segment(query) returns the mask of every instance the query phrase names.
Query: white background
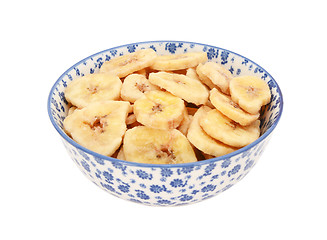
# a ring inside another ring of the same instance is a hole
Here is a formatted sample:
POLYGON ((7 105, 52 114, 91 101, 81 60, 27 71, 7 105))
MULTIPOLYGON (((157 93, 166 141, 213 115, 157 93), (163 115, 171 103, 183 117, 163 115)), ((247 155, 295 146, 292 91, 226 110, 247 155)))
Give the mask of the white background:
POLYGON ((327 239, 327 191, 326 118, 327 64, 326 9, 324 1, 211 1, 143 1, 38 1, 5 1, 0 7, 1 119, 0 210, 0 239, 209 239, 327 239), (51 124, 47 114, 47 98, 52 85, 63 72, 78 61, 94 53, 123 44, 151 40, 182 40, 210 44, 236 52, 253 60, 271 73, 281 87, 284 97, 284 112, 270 142, 257 165, 241 182, 222 194, 197 204, 180 207, 148 207, 119 199, 98 188, 81 173, 67 154, 56 131, 51 124))

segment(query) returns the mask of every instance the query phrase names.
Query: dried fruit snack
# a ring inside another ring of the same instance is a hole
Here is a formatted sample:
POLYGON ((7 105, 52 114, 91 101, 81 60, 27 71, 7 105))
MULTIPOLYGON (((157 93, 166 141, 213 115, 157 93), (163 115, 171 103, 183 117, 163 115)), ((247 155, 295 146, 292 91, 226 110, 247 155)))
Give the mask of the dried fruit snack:
POLYGON ((214 107, 227 117, 243 126, 249 125, 250 124, 259 118, 260 114, 259 113, 255 114, 251 114, 245 111, 237 104, 232 100, 230 96, 224 94, 215 88, 213 88, 210 92, 210 100, 214 107))
POLYGON ((111 59, 103 64, 99 73, 95 73, 73 80, 67 87, 65 96, 72 106, 64 122, 65 131, 77 142, 83 146, 101 154, 114 157, 123 160, 142 163, 169 164, 192 162, 220 156, 230 153, 256 140, 260 134, 260 116, 259 109, 270 101, 270 91, 268 86, 262 79, 251 76, 241 76, 235 77, 220 64, 208 61, 206 53, 202 52, 192 52, 173 55, 159 56, 151 49, 141 49, 141 50, 111 59))
POLYGON ((201 127, 199 122, 202 117, 206 116, 209 111, 211 111, 210 107, 205 106, 201 106, 197 111, 194 116, 193 115, 192 121, 188 130, 187 137, 190 142, 198 149, 204 153, 207 154, 214 156, 221 156, 232 152, 236 150, 238 149, 225 144, 217 140, 216 140, 206 133, 201 127))
MULTIPOLYGON (((197 71, 202 78, 210 85, 214 84, 214 86, 219 88, 223 93, 229 94, 229 83, 232 78, 232 74, 220 64, 213 62, 207 62, 202 65, 201 63, 197 68, 197 71)), ((213 88, 212 85, 211 88, 213 88)))
POLYGON ((147 126, 139 126, 128 130, 127 131, 124 138, 124 155, 127 161, 137 162, 141 163, 160 164, 175 164, 182 163, 193 162, 197 161, 196 157, 191 145, 185 136, 179 131, 175 129, 169 130, 164 130, 146 127, 147 126))
POLYGON ((122 84, 121 80, 115 75, 109 74, 98 73, 96 74, 92 74, 81 77, 75 80, 68 85, 65 92, 65 96, 66 100, 70 102, 75 106, 79 108, 82 108, 86 106, 91 103, 104 100, 117 100, 120 96, 120 92, 122 84))
POLYGON ((168 92, 160 91, 156 90, 145 93, 143 97, 135 101, 133 108, 134 113, 138 122, 139 122, 146 126, 158 129, 162 129, 167 130, 177 128, 180 124, 183 119, 183 113, 185 106, 183 100, 175 96, 168 92))
POLYGON ((175 70, 187 69, 188 68, 195 67, 200 63, 206 62, 208 60, 207 55, 205 52, 191 52, 189 53, 180 54, 168 55, 158 56, 155 60, 151 66, 151 69, 168 71, 175 70))
POLYGON ((159 90, 159 87, 156 86, 150 83, 150 82, 144 75, 140 74, 129 74, 124 80, 121 90, 121 98, 124 100, 129 101, 133 103, 138 99, 145 95, 143 94, 145 93, 152 90, 159 90))
POLYGON ((153 84, 159 86, 159 87, 168 91, 178 97, 179 97, 187 102, 193 103, 197 105, 205 104, 208 100, 209 93, 207 88, 199 81, 195 79, 189 77, 185 75, 172 73, 162 72, 152 73, 149 76, 149 81, 153 84))
POLYGON ((258 120, 251 124, 246 126, 242 126, 237 123, 229 118, 225 116, 219 111, 216 109, 212 109, 205 114, 200 120, 200 125, 206 133, 215 139, 220 141, 230 146, 237 147, 243 147, 253 142, 259 137, 260 133, 260 121, 258 120))
POLYGON ((105 62, 102 66, 100 70, 100 72, 114 74, 121 78, 125 77, 130 74, 148 67, 152 65, 157 56, 157 55, 153 49, 149 48, 150 49, 144 49, 128 54, 121 56, 115 58, 105 62))
POLYGON ((231 80, 230 84, 231 98, 237 103, 246 111, 252 114, 257 114, 260 110, 262 106, 268 104, 270 100, 271 96, 270 90, 268 84, 260 78, 252 76, 239 76, 241 77, 236 77, 231 80))
POLYGON ((119 147, 126 130, 126 125, 125 120, 129 110, 130 105, 129 102, 123 101, 115 101, 109 100, 89 104, 89 105, 81 109, 76 110, 65 118, 64 123, 64 128, 76 142, 91 150, 101 154, 111 156, 119 147))

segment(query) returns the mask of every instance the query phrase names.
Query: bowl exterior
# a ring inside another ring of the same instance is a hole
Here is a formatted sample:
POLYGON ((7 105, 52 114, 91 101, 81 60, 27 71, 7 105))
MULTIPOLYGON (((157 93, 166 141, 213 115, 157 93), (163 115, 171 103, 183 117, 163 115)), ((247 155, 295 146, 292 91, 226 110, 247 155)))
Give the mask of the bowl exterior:
POLYGON ((70 156, 85 176, 91 180, 94 184, 115 196, 131 201, 148 205, 161 206, 174 206, 195 203, 214 196, 228 189, 243 178, 253 167, 257 162, 261 155, 269 139, 267 137, 265 140, 245 151, 233 156, 217 161, 204 161, 200 164, 190 164, 178 167, 174 166, 162 166, 158 167, 154 166, 135 165, 122 161, 104 159, 86 152, 72 145, 63 138, 63 142, 70 156))
POLYGON ((61 136, 64 144, 70 156, 82 172, 94 183, 101 188, 118 197, 128 200, 148 205, 161 206, 170 206, 183 205, 198 202, 216 195, 228 189, 243 178, 253 167, 257 162, 269 140, 272 132, 280 118, 283 104, 281 92, 277 84, 268 72, 252 61, 231 51, 208 45, 189 42, 173 41, 155 41, 151 42, 135 43, 114 48, 95 54, 79 62, 66 71, 57 81, 51 90, 48 101, 48 110, 50 118, 54 126, 61 136), (207 52, 209 61, 215 61, 221 64, 235 76, 242 75, 252 75, 260 77, 268 83, 272 94, 271 102, 262 109, 261 126, 261 137, 249 145, 230 154, 220 157, 192 163, 172 165, 155 165, 132 163, 97 154, 79 145, 66 135, 63 129, 63 121, 67 114, 69 107, 64 95, 64 91, 68 83, 78 77, 98 72, 104 62, 118 56, 133 52, 143 48, 152 48, 159 54, 173 54, 202 51, 207 52))

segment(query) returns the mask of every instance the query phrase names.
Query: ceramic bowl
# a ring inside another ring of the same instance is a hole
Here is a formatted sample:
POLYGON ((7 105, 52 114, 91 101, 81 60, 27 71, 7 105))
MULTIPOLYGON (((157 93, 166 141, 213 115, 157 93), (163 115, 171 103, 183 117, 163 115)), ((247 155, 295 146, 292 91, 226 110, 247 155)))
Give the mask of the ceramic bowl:
POLYGON ((195 203, 212 197, 227 190, 246 176, 255 165, 259 159, 268 143, 272 133, 278 123, 281 116, 283 105, 282 93, 278 85, 271 75, 259 65, 247 58, 228 50, 204 44, 180 41, 152 41, 148 42, 133 43, 108 49, 90 56, 77 63, 64 72, 54 84, 48 98, 48 111, 51 122, 59 134, 68 153, 79 169, 97 186, 111 194, 120 198, 142 204, 156 206, 175 206, 195 203), (272 94, 271 102, 262 109, 261 124, 261 136, 251 144, 227 155, 206 160, 190 163, 170 165, 143 164, 124 161, 93 152, 76 143, 63 131, 63 121, 67 114, 68 108, 64 93, 67 84, 74 79, 87 74, 97 73, 104 62, 111 59, 144 48, 152 48, 159 54, 173 54, 202 51, 206 52, 209 60, 220 63, 235 76, 244 75, 256 75, 268 83, 272 94))

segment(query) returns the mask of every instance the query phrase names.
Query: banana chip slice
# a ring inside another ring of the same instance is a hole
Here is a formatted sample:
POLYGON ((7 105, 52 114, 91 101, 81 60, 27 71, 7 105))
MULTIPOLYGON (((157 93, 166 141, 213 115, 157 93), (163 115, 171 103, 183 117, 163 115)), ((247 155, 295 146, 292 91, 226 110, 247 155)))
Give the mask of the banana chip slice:
POLYGON ((152 68, 156 70, 160 70, 171 71, 185 69, 195 67, 200 63, 206 62, 208 60, 207 55, 207 53, 203 52, 190 52, 188 53, 158 56, 151 67, 152 68))
POLYGON ((270 101, 271 95, 269 87, 267 83, 263 80, 257 77, 251 76, 239 76, 241 77, 236 77, 231 80, 230 84, 230 88, 231 98, 237 103, 246 111, 252 114, 257 114, 260 110, 262 106, 268 104, 270 101))
POLYGON ((122 142, 122 139, 127 127, 125 122, 130 106, 129 102, 121 101, 114 101, 106 101, 93 103, 82 109, 77 109, 65 118, 64 123, 64 129, 76 142, 93 151, 101 154, 110 156, 118 149, 122 142))
POLYGON ((233 147, 243 147, 251 143, 257 139, 260 135, 260 121, 258 120, 247 126, 242 126, 239 124, 220 113, 217 109, 214 109, 209 111, 203 116, 199 119, 200 125, 207 134, 213 138, 233 147))
POLYGON ((157 56, 156 52, 152 49, 151 48, 147 49, 142 49, 135 52, 124 55, 111 59, 108 61, 104 62, 104 63, 100 69, 100 72, 115 74, 116 75, 120 78, 126 77, 128 75, 132 73, 143 69, 148 67, 152 65, 157 56))
POLYGON ((82 108, 93 102, 108 100, 116 100, 119 98, 122 84, 121 80, 117 76, 110 74, 99 73, 90 74, 76 79, 69 83, 65 91, 65 96, 66 100, 79 108, 82 108))
POLYGON ((140 126, 127 130, 124 139, 124 148, 123 148, 125 160, 133 162, 155 164, 175 164, 193 162, 197 161, 195 154, 191 145, 188 141, 186 137, 178 130, 174 129, 168 131, 164 130, 151 128, 143 126, 140 126))
POLYGON ((201 80, 198 75, 195 68, 188 68, 186 71, 185 75, 188 77, 192 78, 201 82, 201 80))
POLYGON ((192 116, 188 114, 188 112, 186 108, 185 109, 183 112, 183 119, 180 124, 177 128, 177 130, 178 130, 184 134, 186 136, 192 119, 192 116))
POLYGON ((233 101, 230 96, 224 94, 215 88, 213 88, 210 92, 210 100, 214 107, 220 111, 223 114, 236 122, 237 122, 243 126, 249 125, 250 124, 259 118, 260 114, 259 113, 255 114, 250 114, 241 109, 240 106, 233 101))
POLYGON ((209 89, 213 89, 213 88, 217 87, 205 74, 202 70, 203 66, 203 64, 199 64, 196 68, 196 72, 201 82, 206 85, 209 89))
POLYGON ((190 142, 198 149, 202 151, 203 153, 218 157, 232 152, 236 150, 238 149, 225 144, 221 142, 216 140, 208 135, 201 127, 199 123, 199 120, 211 110, 210 108, 206 106, 201 106, 194 115, 188 129, 187 137, 190 142))
POLYGON ((185 109, 184 101, 168 92, 153 90, 145 93, 143 97, 135 101, 133 108, 134 113, 138 122, 142 123, 143 125, 154 128, 167 130, 172 129, 178 127, 183 119, 183 113, 185 109))
POLYGON ((68 114, 66 115, 69 115, 73 113, 77 108, 75 106, 71 106, 68 110, 68 114))
POLYGON ((122 99, 130 102, 133 103, 138 99, 142 97, 146 92, 153 90, 159 90, 159 87, 156 86, 150 83, 148 79, 143 75, 139 74, 129 74, 124 80, 121 90, 121 97, 122 99))
POLYGON ((181 74, 162 72, 152 73, 149 76, 149 81, 153 84, 158 86, 168 91, 176 96, 181 98, 186 101, 193 103, 197 105, 204 104, 208 101, 209 92, 207 88, 199 81, 181 74))
POLYGON ((206 84, 210 85, 210 89, 214 88, 213 87, 212 84, 219 87, 222 92, 228 94, 229 94, 229 83, 232 78, 233 77, 231 73, 221 65, 215 62, 207 62, 202 65, 200 64, 197 68, 197 72, 201 79, 201 75, 202 77, 206 83, 206 84))
POLYGON ((118 152, 117 157, 117 159, 124 160, 126 160, 124 153, 123 147, 122 145, 118 152))

